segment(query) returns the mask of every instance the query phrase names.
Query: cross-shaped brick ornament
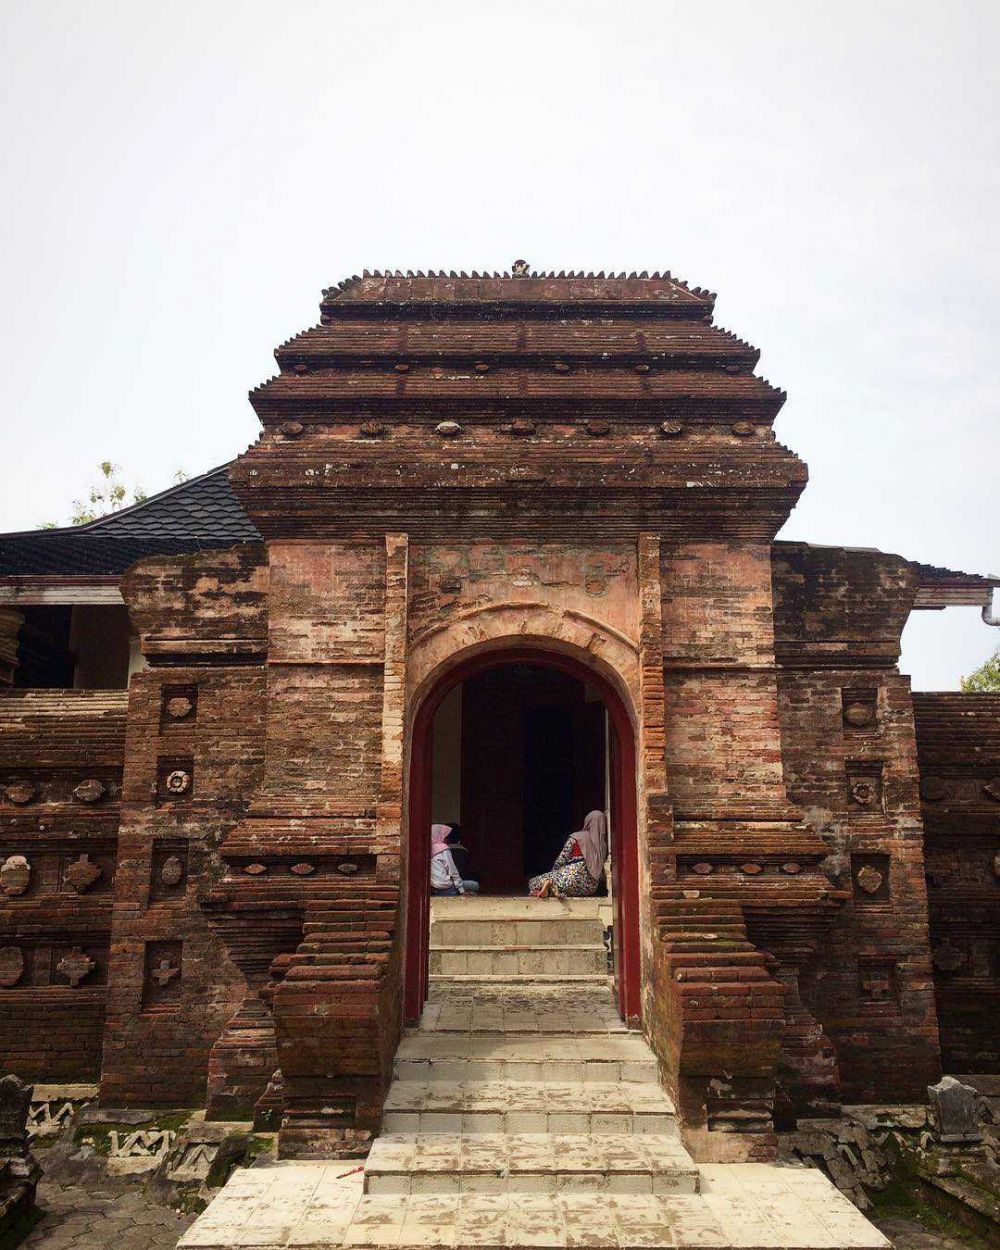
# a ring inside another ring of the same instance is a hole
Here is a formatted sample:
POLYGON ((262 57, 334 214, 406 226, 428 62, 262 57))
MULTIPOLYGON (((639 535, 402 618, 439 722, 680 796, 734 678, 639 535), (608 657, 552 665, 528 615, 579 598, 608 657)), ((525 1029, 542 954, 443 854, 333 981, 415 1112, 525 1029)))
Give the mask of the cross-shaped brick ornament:
POLYGON ((172 964, 170 958, 162 958, 156 968, 151 971, 151 978, 157 982, 161 988, 165 987, 172 979, 180 974, 180 969, 172 964))
POLYGON ((95 968, 95 962, 78 947, 74 947, 72 951, 63 956, 57 965, 57 971, 67 979, 72 987, 76 988, 82 980, 88 976, 95 968))

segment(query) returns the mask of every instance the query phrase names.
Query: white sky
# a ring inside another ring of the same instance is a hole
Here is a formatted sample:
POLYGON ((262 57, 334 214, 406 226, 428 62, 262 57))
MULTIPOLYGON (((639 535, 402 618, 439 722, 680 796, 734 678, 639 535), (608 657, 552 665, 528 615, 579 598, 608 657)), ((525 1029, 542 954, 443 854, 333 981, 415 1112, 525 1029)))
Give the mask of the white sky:
MULTIPOLYGON (((666 269, 719 293, 716 321, 762 347, 761 373, 789 392, 777 434, 809 463, 813 480, 781 536, 823 543, 870 546, 969 571, 1000 571, 997 514, 1000 288, 997 230, 1000 195, 1000 4, 957 0, 759 0, 755 3, 424 0, 199 0, 1 0, 4 231, 0 239, 3 459, 0 530, 67 518, 70 499, 84 493, 99 459, 112 458, 149 492, 166 487, 179 465, 193 474, 230 459, 257 436, 246 391, 274 372, 273 347, 316 320, 320 288, 366 267, 501 269, 521 255, 538 269, 666 269)), ((1000 642, 972 608, 917 614, 906 632, 903 665, 919 688, 950 688, 1000 642)))

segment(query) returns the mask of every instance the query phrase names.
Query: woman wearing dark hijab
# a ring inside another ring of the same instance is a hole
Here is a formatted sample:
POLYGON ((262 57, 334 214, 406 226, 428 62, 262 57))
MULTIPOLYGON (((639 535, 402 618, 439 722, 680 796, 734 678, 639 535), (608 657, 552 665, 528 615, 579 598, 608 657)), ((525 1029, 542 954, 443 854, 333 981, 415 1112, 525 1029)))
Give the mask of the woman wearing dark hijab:
POLYGON ((531 878, 528 893, 536 897, 576 897, 597 895, 608 849, 606 820, 603 812, 595 810, 586 816, 582 830, 570 835, 550 871, 531 878))

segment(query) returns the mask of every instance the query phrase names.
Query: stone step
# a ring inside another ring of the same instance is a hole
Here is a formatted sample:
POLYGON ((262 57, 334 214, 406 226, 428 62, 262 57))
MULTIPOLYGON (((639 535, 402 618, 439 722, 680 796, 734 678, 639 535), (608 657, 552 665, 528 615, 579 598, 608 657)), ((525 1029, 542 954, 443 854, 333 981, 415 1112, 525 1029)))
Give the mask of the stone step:
POLYGON ((671 1135, 677 1131, 673 1102, 658 1086, 647 1083, 494 1081, 430 1082, 398 1080, 391 1085, 386 1101, 382 1128, 384 1133, 489 1133, 618 1134, 649 1133, 671 1135))
POLYGON ((430 940, 431 949, 448 946, 539 946, 590 943, 603 944, 603 926, 597 918, 582 919, 552 916, 535 919, 487 920, 453 919, 436 921, 431 925, 430 940))
POLYGON ((560 974, 608 976, 607 953, 602 943, 536 946, 460 945, 432 948, 429 953, 429 972, 431 976, 439 975, 454 976, 471 974, 503 977, 508 974, 530 977, 560 974))
POLYGON ((503 921, 567 919, 598 919, 609 903, 606 898, 537 899, 524 896, 467 895, 463 897, 436 897, 431 900, 430 917, 432 925, 442 921, 503 921))
POLYGON ((567 1190, 612 1193, 695 1193, 698 1189, 699 1173, 676 1136, 658 1134, 573 1136, 480 1134, 443 1134, 385 1135, 375 1141, 365 1166, 365 1192, 375 1194, 504 1193, 508 1192, 553 1194, 567 1190))
POLYGON ((395 1057, 394 1074, 397 1079, 431 1081, 498 1080, 625 1081, 657 1083, 658 1061, 639 1034, 518 1036, 497 1032, 482 1034, 411 1032, 404 1035, 395 1057))
POLYGON ((641 1247, 716 1250, 744 1247, 770 1247, 791 1250, 890 1250, 890 1243, 818 1172, 817 1183, 803 1184, 804 1172, 781 1179, 779 1192, 754 1193, 749 1183, 737 1194, 613 1194, 609 1193, 408 1195, 364 1195, 356 1206, 345 1241, 360 1250, 390 1245, 405 1250, 418 1246, 455 1247, 471 1250, 535 1250, 539 1247, 589 1246, 597 1250, 637 1250, 641 1247))
POLYGON ((419 1032, 474 1034, 560 1035, 569 1034, 584 1036, 595 1034, 628 1033, 627 1027, 620 1017, 606 977, 570 984, 542 984, 533 979, 517 985, 502 982, 490 985, 475 977, 464 983, 445 980, 434 983, 419 1023, 419 1032))
POLYGON ((522 985, 595 984, 606 986, 610 983, 609 975, 605 972, 582 974, 565 973, 543 974, 535 973, 513 974, 485 974, 479 973, 457 974, 429 974, 429 982, 433 984, 445 983, 479 985, 506 985, 517 987, 522 985))
POLYGON ((230 1250, 255 1246, 323 1250, 346 1246, 362 1249, 450 1247, 454 1250, 535 1250, 539 1247, 589 1246, 596 1250, 636 1250, 657 1247, 679 1250, 734 1250, 751 1247, 773 1250, 891 1250, 890 1244, 818 1169, 755 1164, 701 1165, 701 1192, 694 1194, 618 1194, 603 1192, 464 1194, 363 1194, 363 1180, 346 1159, 327 1162, 276 1161, 236 1170, 224 1188, 181 1239, 178 1250, 230 1250))

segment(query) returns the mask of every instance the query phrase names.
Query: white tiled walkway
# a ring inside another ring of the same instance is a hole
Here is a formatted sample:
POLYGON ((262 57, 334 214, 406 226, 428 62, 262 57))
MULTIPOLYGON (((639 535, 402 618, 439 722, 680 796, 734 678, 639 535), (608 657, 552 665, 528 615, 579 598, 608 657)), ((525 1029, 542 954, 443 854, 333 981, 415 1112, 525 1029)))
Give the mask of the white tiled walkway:
POLYGON ((449 899, 432 904, 432 989, 419 1028, 406 1033, 397 1055, 381 1134, 361 1174, 352 1175, 350 1162, 278 1164, 239 1172, 179 1244, 183 1247, 418 1247, 524 1248, 541 1246, 772 1248, 794 1250, 839 1250, 886 1247, 888 1243, 818 1171, 756 1164, 695 1167, 681 1142, 672 1101, 658 1083, 655 1059, 642 1037, 623 1028, 607 978, 597 901, 449 899))

